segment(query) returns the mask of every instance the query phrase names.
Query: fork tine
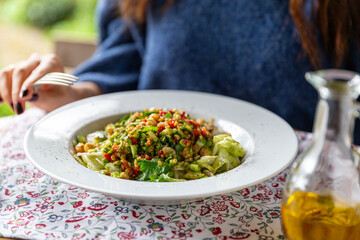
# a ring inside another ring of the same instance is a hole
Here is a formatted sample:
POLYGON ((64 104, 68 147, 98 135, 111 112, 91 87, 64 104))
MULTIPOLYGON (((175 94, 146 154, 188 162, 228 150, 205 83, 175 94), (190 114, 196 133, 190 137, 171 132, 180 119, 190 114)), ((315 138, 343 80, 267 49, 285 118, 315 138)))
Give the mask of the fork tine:
POLYGON ((78 77, 77 77, 73 75, 64 73, 57 72, 54 72, 50 73, 44 76, 49 76, 58 78, 65 79, 72 81, 74 81, 78 80, 78 77))
POLYGON ((61 79, 73 82, 75 82, 79 79, 77 78, 71 78, 63 76, 50 75, 46 75, 42 78, 50 78, 57 79, 61 79))
POLYGON ((41 78, 33 84, 34 88, 34 92, 37 92, 42 84, 47 84, 58 85, 69 86, 74 84, 78 79, 78 77, 68 74, 56 72, 52 72, 47 74, 41 78))
POLYGON ((60 72, 51 72, 47 74, 50 75, 60 75, 73 78, 79 78, 76 76, 71 74, 60 72))
POLYGON ((61 82, 71 84, 75 83, 75 81, 65 80, 67 79, 62 79, 51 77, 44 77, 38 80, 39 81, 48 81, 61 82))
POLYGON ((40 80, 36 82, 32 85, 34 86, 38 86, 43 84, 47 84, 58 85, 69 86, 73 84, 74 83, 67 83, 55 81, 48 81, 44 80, 40 80))

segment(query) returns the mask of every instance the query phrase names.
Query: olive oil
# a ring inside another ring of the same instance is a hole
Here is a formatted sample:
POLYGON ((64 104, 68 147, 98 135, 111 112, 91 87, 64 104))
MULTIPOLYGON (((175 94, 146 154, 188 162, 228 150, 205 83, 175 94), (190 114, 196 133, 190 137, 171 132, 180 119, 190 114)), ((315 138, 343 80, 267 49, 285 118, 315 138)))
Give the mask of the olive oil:
POLYGON ((314 193, 298 191, 296 191, 289 197, 287 201, 282 203, 282 223, 286 236, 291 240, 360 240, 360 205, 347 202, 340 199, 335 199, 329 196, 320 196, 314 193))

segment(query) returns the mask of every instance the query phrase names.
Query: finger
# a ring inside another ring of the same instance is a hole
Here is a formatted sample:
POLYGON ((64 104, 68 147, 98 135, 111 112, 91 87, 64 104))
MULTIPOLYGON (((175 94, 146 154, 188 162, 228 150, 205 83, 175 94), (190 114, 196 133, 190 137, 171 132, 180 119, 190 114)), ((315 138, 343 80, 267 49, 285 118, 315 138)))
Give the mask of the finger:
POLYGON ((12 75, 12 101, 14 105, 15 112, 18 114, 22 113, 24 109, 25 101, 21 100, 21 97, 26 96, 28 92, 28 90, 26 89, 22 89, 21 91, 21 87, 26 78, 30 75, 33 70, 39 65, 40 61, 40 56, 38 55, 33 54, 28 60, 18 63, 15 68, 12 75))
POLYGON ((40 64, 40 59, 41 61, 40 55, 35 53, 30 56, 28 60, 18 63, 15 68, 13 73, 12 88, 12 97, 14 102, 18 101, 18 100, 24 96, 26 96, 28 92, 27 89, 22 89, 23 82, 24 82, 35 68, 40 64))
POLYGON ((7 103, 7 104, 13 108, 13 106, 11 96, 11 90, 12 86, 11 84, 12 74, 15 67, 14 65, 11 65, 7 67, 0 71, 0 95, 2 99, 2 101, 7 103))
POLYGON ((22 86, 23 89, 28 89, 28 93, 26 97, 22 98, 25 100, 29 100, 33 94, 33 89, 32 85, 38 80, 47 74, 51 72, 63 72, 63 67, 60 60, 57 56, 53 54, 49 54, 41 58, 41 62, 40 63, 28 77, 24 82, 22 86))

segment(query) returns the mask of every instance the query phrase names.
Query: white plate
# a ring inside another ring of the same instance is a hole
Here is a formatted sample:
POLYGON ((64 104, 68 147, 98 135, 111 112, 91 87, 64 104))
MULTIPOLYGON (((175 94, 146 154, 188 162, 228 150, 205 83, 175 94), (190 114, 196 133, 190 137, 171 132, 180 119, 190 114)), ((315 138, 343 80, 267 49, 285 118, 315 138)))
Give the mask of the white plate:
POLYGON ((297 139, 293 130, 285 121, 271 112, 253 104, 236 99, 213 94, 183 91, 161 90, 149 90, 147 91, 133 91, 103 95, 86 99, 66 105, 48 114, 33 126, 28 132, 25 138, 25 151, 28 157, 37 168, 46 174, 58 180, 68 184, 93 191, 106 194, 132 202, 152 204, 172 204, 188 202, 215 195, 235 191, 259 183, 275 175, 284 169, 292 160, 297 152, 297 139), (118 179, 99 174, 80 165, 72 156, 68 150, 72 148, 72 143, 78 134, 86 134, 103 128, 108 123, 117 121, 121 115, 151 107, 174 108, 187 111, 191 116, 207 119, 214 118, 217 126, 232 134, 233 138, 241 143, 247 151, 245 162, 235 169, 213 177, 185 182, 170 182, 160 183, 135 181, 118 179))

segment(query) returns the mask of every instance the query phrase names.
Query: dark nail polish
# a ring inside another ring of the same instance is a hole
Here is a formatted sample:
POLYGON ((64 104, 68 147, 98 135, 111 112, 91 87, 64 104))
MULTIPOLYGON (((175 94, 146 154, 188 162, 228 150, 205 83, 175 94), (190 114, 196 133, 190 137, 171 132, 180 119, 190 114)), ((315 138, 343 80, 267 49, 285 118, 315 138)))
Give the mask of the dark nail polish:
POLYGON ((15 106, 17 115, 18 114, 22 114, 23 113, 23 109, 22 105, 18 102, 16 102, 15 106))
POLYGON ((22 89, 19 95, 20 98, 26 97, 28 95, 29 91, 27 88, 23 90, 22 89))
POLYGON ((36 101, 38 98, 38 94, 36 93, 34 93, 32 97, 29 101, 32 102, 36 101))
POLYGON ((14 114, 15 112, 15 111, 13 103, 12 102, 9 104, 7 105, 10 106, 14 114))

